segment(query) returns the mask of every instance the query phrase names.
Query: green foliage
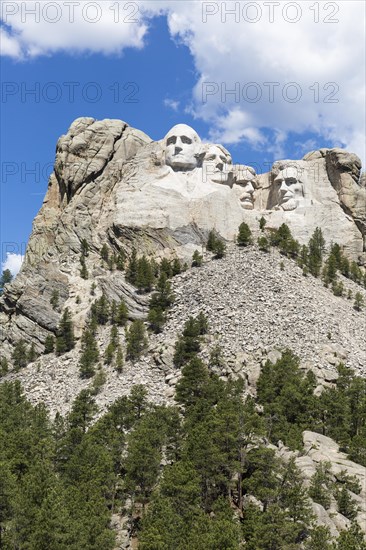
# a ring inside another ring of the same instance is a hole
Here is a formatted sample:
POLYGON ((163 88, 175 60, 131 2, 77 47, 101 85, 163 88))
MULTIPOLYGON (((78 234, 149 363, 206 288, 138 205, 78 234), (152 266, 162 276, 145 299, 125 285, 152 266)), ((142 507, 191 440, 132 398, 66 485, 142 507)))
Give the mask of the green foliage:
POLYGON ((14 369, 17 371, 27 366, 28 362, 26 345, 24 339, 20 339, 14 346, 11 358, 14 366, 14 369))
POLYGON ((3 288, 4 286, 12 281, 13 277, 9 269, 5 269, 2 273, 2 275, 0 279, 0 288, 3 288))
POLYGON ((46 354, 53 353, 55 349, 55 339, 52 335, 48 335, 46 338, 45 342, 44 353, 46 354))
POLYGON ((36 352, 34 343, 32 343, 27 354, 27 363, 31 363, 35 361, 36 360, 38 355, 37 354, 36 352))
POLYGON ((215 258, 219 259, 225 256, 226 246, 224 242, 217 232, 214 230, 210 230, 208 237, 208 239, 206 245, 206 249, 209 251, 213 252, 215 256, 215 258))
POLYGON ((109 251, 108 246, 104 243, 100 251, 100 255, 101 257, 104 262, 108 262, 109 260, 109 251))
POLYGON ((95 324, 104 325, 108 323, 110 316, 110 304, 104 293, 103 293, 101 297, 94 302, 91 307, 91 317, 95 324))
POLYGON ((264 235, 260 237, 259 236, 257 243, 258 241, 258 246, 261 251, 268 252, 269 250, 270 245, 268 240, 264 235))
POLYGON ((237 238, 237 244, 240 246, 247 246, 252 243, 252 233, 248 225, 244 222, 242 222, 239 227, 237 238))
POLYGON ((133 249, 126 274, 126 279, 132 284, 137 287, 140 292, 150 292, 154 283, 155 279, 155 271, 154 262, 147 259, 145 255, 138 259, 137 254, 135 249, 133 249))
POLYGON ((314 397, 315 380, 311 374, 305 375, 299 370, 299 359, 289 350, 284 350, 281 358, 274 365, 268 360, 262 370, 257 383, 258 402, 263 405, 267 424, 268 436, 273 443, 281 440, 292 448, 300 448, 302 441, 301 433, 312 423, 312 413, 314 397))
POLYGON ((126 323, 128 319, 128 309, 124 301, 122 300, 118 305, 114 321, 112 318, 112 323, 114 322, 118 325, 121 326, 125 326, 126 323))
POLYGON ((363 296, 360 292, 356 292, 355 296, 354 305, 355 306, 353 306, 356 311, 360 311, 364 306, 365 304, 363 296))
POLYGON ((259 221, 259 226, 261 231, 264 231, 264 229, 267 223, 267 220, 262 216, 259 221))
POLYGON ((8 362, 6 358, 5 357, 1 357, 0 360, 0 378, 4 376, 8 373, 9 369, 8 362))
POLYGON ((198 250, 195 250, 192 257, 192 267, 201 267, 202 265, 203 260, 203 256, 200 254, 198 250))
POLYGON ((68 308, 66 308, 62 316, 58 329, 58 333, 56 339, 56 354, 60 355, 69 351, 74 348, 75 345, 73 325, 70 312, 68 308))
POLYGON ((165 310, 169 308, 174 302, 175 297, 171 289, 171 284, 168 279, 166 272, 162 271, 157 282, 156 289, 156 293, 153 294, 150 301, 150 309, 159 308, 165 310))
POLYGON ((175 351, 173 359, 174 365, 178 367, 182 366, 200 351, 200 337, 208 332, 208 321, 206 317, 202 312, 195 318, 191 317, 186 321, 182 335, 177 341, 175 345, 175 351))
POLYGON ((92 377, 95 373, 95 366, 99 359, 99 352, 95 336, 93 332, 89 327, 85 327, 82 338, 82 350, 79 362, 79 366, 80 374, 81 378, 88 378, 92 377))
POLYGON ((313 501, 321 505, 326 509, 330 508, 331 501, 331 497, 333 493, 334 487, 334 482, 330 471, 331 465, 329 462, 320 462, 316 467, 316 471, 312 477, 309 489, 309 495, 313 501))
POLYGON ((98 394, 105 383, 107 379, 107 376, 105 370, 101 368, 96 373, 93 379, 91 392, 93 396, 98 394))
POLYGON ((136 278, 133 284, 137 287, 140 292, 151 292, 153 284, 155 279, 152 265, 150 261, 144 256, 137 261, 137 267, 136 278))
POLYGON ((321 229, 317 227, 309 241, 309 245, 308 246, 309 250, 308 265, 310 273, 315 277, 319 276, 322 263, 323 256, 325 248, 325 241, 321 229))
POLYGON ((88 271, 86 266, 85 257, 84 255, 81 255, 80 260, 81 267, 80 272, 80 277, 85 280, 87 280, 89 277, 88 271))
POLYGON ((344 292, 344 286, 342 282, 343 281, 333 281, 332 288, 333 294, 340 297, 343 296, 344 292))
POLYGON ((121 271, 125 270, 126 255, 122 248, 120 249, 116 258, 116 268, 121 271))
POLYGON ((51 296, 50 303, 53 309, 55 310, 58 308, 59 302, 59 293, 57 289, 54 289, 51 296))
POLYGON ((121 373, 123 370, 124 362, 124 358, 121 346, 119 344, 117 348, 116 359, 116 369, 118 373, 121 373))
POLYGON ((150 329, 156 334, 162 332, 163 327, 166 321, 166 316, 164 311, 160 306, 156 306, 158 307, 150 308, 148 315, 148 320, 150 329))
POLYGON ((358 512, 358 508, 354 500, 350 494, 346 486, 341 487, 343 488, 338 489, 335 493, 335 497, 337 502, 338 508, 339 513, 351 520, 355 519, 358 512))
POLYGON ((84 237, 81 242, 81 252, 82 256, 87 257, 89 253, 89 245, 86 239, 84 237))
POLYGON ((131 324, 129 328, 126 332, 127 350, 127 358, 133 360, 137 360, 141 355, 145 349, 147 345, 147 340, 145 328, 143 321, 139 320, 134 320, 131 324))
POLYGON ((366 543, 364 535, 359 526, 356 522, 353 522, 348 530, 342 530, 336 544, 334 546, 334 550, 366 550, 366 543))

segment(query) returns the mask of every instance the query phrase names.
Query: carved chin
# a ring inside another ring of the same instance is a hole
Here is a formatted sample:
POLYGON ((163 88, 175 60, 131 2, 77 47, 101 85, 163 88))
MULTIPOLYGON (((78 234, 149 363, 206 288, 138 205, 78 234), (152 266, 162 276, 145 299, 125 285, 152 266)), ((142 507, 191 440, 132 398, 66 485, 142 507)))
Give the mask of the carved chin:
POLYGON ((290 211, 296 209, 298 205, 298 203, 295 199, 291 199, 286 202, 282 203, 281 206, 282 210, 286 211, 290 211))

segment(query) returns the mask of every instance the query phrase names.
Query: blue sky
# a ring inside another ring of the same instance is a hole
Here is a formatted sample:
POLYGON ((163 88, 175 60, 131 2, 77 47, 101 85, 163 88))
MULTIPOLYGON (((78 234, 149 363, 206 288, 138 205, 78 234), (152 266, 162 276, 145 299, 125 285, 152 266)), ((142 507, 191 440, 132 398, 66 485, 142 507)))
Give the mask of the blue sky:
POLYGON ((267 171, 274 160, 281 158, 301 158, 307 151, 321 147, 344 146, 355 151, 364 159, 364 99, 365 78, 360 69, 365 60, 364 41, 364 24, 365 6, 363 2, 337 2, 338 12, 329 10, 329 3, 319 2, 319 13, 309 11, 309 3, 295 3, 292 11, 283 11, 285 3, 281 2, 272 22, 263 2, 252 2, 253 11, 241 11, 247 3, 150 1, 130 4, 137 14, 135 21, 130 24, 128 6, 121 1, 117 22, 112 20, 111 2, 100 2, 101 20, 93 24, 77 12, 72 23, 65 15, 64 2, 58 2, 62 19, 50 25, 53 12, 39 14, 39 20, 28 13, 21 13, 21 4, 35 7, 35 2, 3 2, 1 15, 3 24, 0 28, 2 93, 1 98, 1 225, 2 263, 6 260, 7 252, 21 254, 29 237, 32 222, 42 203, 53 161, 57 139, 77 117, 118 118, 144 131, 154 139, 161 139, 173 124, 183 122, 194 127, 203 139, 221 142, 231 151, 234 161, 253 165, 259 171, 267 171), (241 9, 232 17, 224 11, 235 8, 238 3, 241 9), (75 83, 73 99, 70 90, 71 82, 75 83), (36 96, 25 92, 36 88, 36 96), (304 6, 297 13, 295 4, 304 6), (274 83, 271 98, 269 83, 274 83))

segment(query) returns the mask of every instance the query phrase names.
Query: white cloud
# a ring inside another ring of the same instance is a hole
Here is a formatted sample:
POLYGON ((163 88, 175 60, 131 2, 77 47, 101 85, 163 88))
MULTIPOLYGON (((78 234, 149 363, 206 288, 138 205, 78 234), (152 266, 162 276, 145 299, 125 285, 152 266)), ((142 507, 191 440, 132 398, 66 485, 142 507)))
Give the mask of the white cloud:
POLYGON ((365 160, 365 53, 364 40, 365 2, 347 1, 333 2, 281 2, 274 13, 274 23, 269 21, 269 7, 262 2, 248 3, 259 7, 262 11, 260 19, 257 23, 249 23, 244 17, 253 19, 256 12, 237 13, 237 23, 234 15, 228 15, 225 23, 225 9, 244 8, 247 3, 221 2, 186 3, 173 1, 169 9, 169 27, 172 35, 185 43, 193 56, 199 78, 194 90, 194 114, 211 125, 211 134, 226 143, 245 141, 256 147, 260 146, 267 151, 280 150, 290 132, 300 135, 309 132, 319 135, 319 143, 326 139, 351 149, 365 160), (294 18, 294 9, 282 12, 289 5, 297 5, 301 15, 298 22, 290 23, 284 18, 294 18), (202 11, 208 9, 218 12, 203 19, 202 11), (269 83, 279 83, 273 86, 273 100, 270 102, 270 87, 269 83), (313 22, 317 15, 315 8, 319 7, 319 23, 313 22), (291 102, 298 93, 299 101, 291 102), (272 139, 267 137, 272 131, 272 139))
POLYGON ((171 109, 176 112, 178 111, 180 104, 180 102, 169 98, 165 98, 163 103, 166 107, 171 109))
POLYGON ((4 1, 1 5, 1 21, 11 29, 12 33, 4 36, 6 40, 4 54, 17 58, 30 58, 41 55, 48 55, 58 51, 67 51, 71 53, 88 53, 119 54, 127 47, 143 48, 147 28, 142 11, 136 2, 123 3, 108 1, 90 2, 86 0, 75 2, 54 1, 45 3, 28 0, 21 2, 12 2, 4 1))
POLYGON ((0 55, 7 56, 15 58, 19 58, 21 55, 21 49, 19 44, 16 38, 9 35, 9 34, 4 28, 0 28, 0 55))
MULTIPOLYGON (((2 32, 4 54, 17 58, 52 53, 58 51, 79 52, 100 52, 106 54, 120 54, 127 47, 143 48, 151 17, 166 14, 172 38, 178 43, 184 43, 190 50, 198 77, 192 95, 192 102, 185 110, 210 125, 210 137, 227 144, 240 142, 267 151, 280 152, 289 134, 297 134, 296 141, 309 132, 319 136, 319 146, 326 139, 355 151, 365 161, 365 67, 364 27, 366 3, 354 0, 308 2, 233 2, 209 2, 158 0, 128 3, 107 1, 91 2, 80 0, 75 8, 74 22, 70 22, 67 2, 2 2, 2 19, 10 9, 3 6, 19 6, 18 12, 7 16, 5 22, 12 33, 2 32), (57 10, 42 13, 38 23, 31 14, 24 18, 22 7, 47 6, 61 5, 61 20, 55 24, 46 21, 55 16, 57 10), (204 97, 203 92, 207 87, 207 83, 211 83, 211 92, 204 97), (96 9, 84 7, 93 3, 100 7, 99 15, 96 9), (89 22, 95 16, 101 17, 97 23, 89 22), (291 102, 297 93, 300 101, 291 102), (234 15, 227 12, 239 9, 234 15), (274 10, 271 23, 270 9, 274 10), (271 85, 273 97, 270 101, 271 85), (254 101, 257 92, 258 100, 254 101)), ((173 101, 166 106, 176 108, 173 101)))
POLYGON ((23 255, 14 253, 9 253, 8 251, 7 256, 5 262, 2 263, 2 271, 9 269, 13 276, 15 277, 18 273, 21 267, 24 257, 23 255))

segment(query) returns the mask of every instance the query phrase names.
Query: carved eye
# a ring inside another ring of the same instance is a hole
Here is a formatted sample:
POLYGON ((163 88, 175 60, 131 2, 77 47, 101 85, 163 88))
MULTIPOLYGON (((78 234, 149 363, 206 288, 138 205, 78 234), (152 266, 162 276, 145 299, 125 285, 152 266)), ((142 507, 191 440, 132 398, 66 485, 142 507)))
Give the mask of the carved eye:
POLYGON ((181 139, 182 143, 187 144, 191 144, 192 142, 192 140, 188 137, 183 135, 182 137, 181 135, 181 139))
POLYGON ((167 147, 168 145, 175 144, 176 142, 176 136, 172 136, 168 138, 166 143, 167 147))
POLYGON ((211 154, 213 155, 209 155, 204 159, 207 161, 211 161, 215 159, 215 155, 211 154))
POLYGON ((293 185, 297 183, 299 181, 295 178, 286 178, 285 181, 286 185, 293 185))

